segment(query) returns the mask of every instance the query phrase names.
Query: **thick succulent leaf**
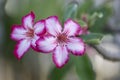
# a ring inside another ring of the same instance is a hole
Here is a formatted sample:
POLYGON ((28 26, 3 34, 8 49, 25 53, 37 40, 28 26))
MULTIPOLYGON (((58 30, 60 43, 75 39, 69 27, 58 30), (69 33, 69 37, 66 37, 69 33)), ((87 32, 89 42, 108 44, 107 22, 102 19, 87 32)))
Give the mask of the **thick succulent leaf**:
POLYGON ((75 18, 77 13, 78 8, 78 4, 74 2, 69 4, 68 4, 65 10, 64 14, 63 21, 65 21, 69 18, 75 18))
POLYGON ((95 73, 93 71, 90 61, 87 56, 88 55, 85 55, 81 57, 76 57, 74 58, 75 60, 76 71, 79 77, 79 80, 95 80, 95 73))
POLYGON ((102 38, 103 38, 103 34, 97 33, 92 33, 85 35, 81 35, 81 36, 85 43, 90 44, 99 44, 102 38))

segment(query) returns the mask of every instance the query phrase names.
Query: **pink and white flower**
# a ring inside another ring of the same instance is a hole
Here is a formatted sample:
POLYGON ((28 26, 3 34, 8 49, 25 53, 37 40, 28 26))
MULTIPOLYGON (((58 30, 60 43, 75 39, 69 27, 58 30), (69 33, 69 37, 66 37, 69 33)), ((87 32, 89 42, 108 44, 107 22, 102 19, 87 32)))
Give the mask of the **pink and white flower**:
POLYGON ((45 21, 46 28, 48 35, 43 37, 44 38, 39 38, 36 42, 37 47, 39 51, 46 53, 48 53, 52 52, 53 54, 53 60, 56 65, 56 66, 60 68, 60 67, 64 66, 64 64, 68 62, 70 52, 75 55, 79 56, 84 54, 85 49, 85 45, 82 39, 75 36, 79 35, 79 33, 81 29, 80 25, 74 21, 70 19, 67 20, 64 24, 64 29, 62 29, 62 27, 59 21, 57 16, 52 16, 48 18, 45 21))
POLYGON ((32 12, 28 14, 22 18, 22 25, 13 25, 12 28, 11 38, 16 41, 18 41, 18 42, 15 48, 14 52, 15 56, 19 59, 21 59, 25 52, 28 51, 29 48, 31 47, 35 50, 37 51, 36 44, 35 45, 36 40, 40 37, 39 36, 44 34, 45 32, 45 21, 43 20, 37 21, 34 25, 34 22, 35 16, 33 12, 32 12))

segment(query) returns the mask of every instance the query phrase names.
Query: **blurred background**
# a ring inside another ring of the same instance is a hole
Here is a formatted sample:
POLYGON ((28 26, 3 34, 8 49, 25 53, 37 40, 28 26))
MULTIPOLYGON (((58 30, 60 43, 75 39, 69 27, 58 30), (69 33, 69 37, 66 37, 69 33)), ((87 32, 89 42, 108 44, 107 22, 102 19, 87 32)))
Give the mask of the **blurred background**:
POLYGON ((70 3, 76 1, 79 6, 77 15, 77 19, 82 19, 85 15, 86 19, 92 16, 89 20, 87 20, 90 32, 100 33, 104 34, 104 36, 100 44, 104 49, 113 54, 116 53, 120 54, 120 4, 120 0, 0 0, 0 80, 120 80, 120 62, 118 61, 109 60, 104 58, 92 47, 87 47, 86 51, 86 55, 81 57, 76 57, 71 55, 71 57, 69 61, 64 67, 60 69, 56 68, 52 61, 52 59, 51 54, 44 55, 44 54, 39 53, 35 52, 31 49, 26 53, 22 59, 22 60, 18 61, 13 54, 14 47, 16 43, 16 42, 10 39, 11 27, 14 24, 21 24, 21 17, 25 15, 32 11, 36 14, 36 20, 47 18, 48 16, 55 15, 59 16, 61 23, 64 15, 65 10, 69 4, 70 3), (100 14, 96 16, 95 17, 96 14, 100 14))

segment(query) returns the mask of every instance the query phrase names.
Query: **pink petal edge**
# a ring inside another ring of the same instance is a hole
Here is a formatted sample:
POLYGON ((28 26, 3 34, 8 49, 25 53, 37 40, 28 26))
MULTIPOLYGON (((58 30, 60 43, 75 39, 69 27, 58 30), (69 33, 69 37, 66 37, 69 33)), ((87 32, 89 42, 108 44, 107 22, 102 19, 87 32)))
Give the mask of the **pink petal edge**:
POLYGON ((62 27, 59 20, 57 16, 52 16, 48 17, 45 21, 46 29, 49 34, 55 36, 60 33, 61 33, 62 29, 62 27))
MULTIPOLYGON (((69 52, 71 52, 73 55, 80 56, 84 55, 86 48, 85 48, 85 44, 81 38, 79 38, 79 43, 82 43, 83 44, 84 49, 82 51, 80 50, 80 51, 71 50, 71 49, 69 49, 69 45, 68 45, 67 49, 69 50, 69 52)), ((73 44, 71 43, 72 46, 74 43, 73 44)), ((77 39, 77 38, 76 38, 77 39)), ((68 43, 69 44, 69 43, 68 43)))
POLYGON ((64 24, 64 28, 63 31, 65 34, 66 32, 68 36, 74 36, 79 35, 80 29, 81 31, 81 26, 75 21, 69 18, 69 19, 66 20, 64 24), (71 24, 71 21, 73 23, 71 24), (74 26, 70 26, 72 25, 73 25, 74 26), (74 29, 74 33, 73 31, 74 29))
POLYGON ((30 47, 26 49, 28 50, 24 50, 26 51, 22 54, 23 55, 19 57, 17 52, 18 46, 19 48, 20 42, 23 40, 19 41, 18 42, 16 46, 15 45, 14 53, 15 57, 19 60, 21 60, 21 59, 29 49, 31 47, 29 46, 30 47))
POLYGON ((63 65, 59 66, 59 65, 52 56, 53 60, 53 62, 54 62, 57 68, 61 68, 65 66, 65 64, 67 64, 69 60, 69 58, 65 61, 63 65))
MULTIPOLYGON (((62 68, 69 60, 69 51, 67 57, 65 61, 66 62, 62 62, 64 63, 60 65, 57 61, 55 57, 55 53, 53 52, 52 58, 54 63, 55 64, 57 68, 62 68)), ((67 51, 67 48, 66 49, 67 51)))
POLYGON ((32 10, 31 12, 27 14, 27 15, 22 17, 22 24, 25 29, 28 29, 26 28, 30 26, 26 26, 24 20, 30 16, 32 17, 32 21, 31 26, 32 27, 34 22, 35 16, 34 12, 32 10))
MULTIPOLYGON (((43 50, 40 49, 38 44, 39 42, 40 41, 45 39, 42 37, 40 38, 36 41, 36 48, 32 48, 34 49, 38 52, 41 52, 47 54, 50 53, 43 50)), ((50 52, 51 52, 51 51, 50 50, 50 52)))
POLYGON ((34 26, 35 31, 36 35, 44 35, 46 33, 45 20, 40 20, 36 22, 34 26), (37 24, 44 24, 39 26, 40 28, 42 27, 44 28, 38 31, 40 32, 37 32, 37 28, 35 28, 39 25, 37 24))
MULTIPOLYGON (((14 25, 11 27, 11 31, 10 38, 13 40, 18 41, 24 39, 24 38, 19 39, 21 38, 18 39, 12 36, 15 34, 14 32, 16 28, 20 29, 21 28, 22 30, 22 26, 20 25, 14 25)), ((22 37, 22 34, 18 34, 16 35, 21 35, 22 37)), ((22 32, 23 34, 25 33, 23 32, 22 32)), ((24 29, 24 28, 23 27, 23 29, 24 29)))
POLYGON ((31 47, 34 51, 39 52, 41 52, 38 48, 31 45, 31 47))
MULTIPOLYGON (((43 53, 49 53, 53 51, 57 44, 54 43, 51 43, 46 45, 43 45, 39 43, 46 40, 45 39, 46 37, 41 37, 36 42, 37 51, 39 51, 39 52, 43 52, 43 53), (48 46, 52 46, 52 49, 49 50, 46 50, 46 49, 49 49, 47 48, 48 46), (51 45, 54 44, 54 46, 51 45), (42 47, 44 48, 42 49, 42 47), (46 47, 46 49, 44 47, 46 47), (41 45, 42 45, 42 46, 41 45)), ((48 43, 52 41, 49 41, 49 42, 45 42, 48 43)), ((47 36, 48 37, 48 36, 47 36)))
POLYGON ((40 38, 37 36, 35 36, 33 40, 31 42, 31 48, 37 52, 40 52, 37 47, 36 45, 36 41, 40 38))

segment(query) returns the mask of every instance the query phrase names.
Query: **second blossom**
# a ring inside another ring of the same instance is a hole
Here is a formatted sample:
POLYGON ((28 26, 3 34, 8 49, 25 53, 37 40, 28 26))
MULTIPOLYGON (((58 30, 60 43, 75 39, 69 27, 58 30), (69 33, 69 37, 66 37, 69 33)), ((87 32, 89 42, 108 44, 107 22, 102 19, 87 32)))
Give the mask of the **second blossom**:
POLYGON ((83 29, 81 29, 80 25, 71 19, 69 19, 64 23, 64 27, 63 29, 59 21, 57 16, 52 16, 48 18, 45 21, 47 33, 47 35, 42 38, 39 38, 36 43, 38 50, 44 53, 48 53, 52 52, 53 58, 53 60, 57 67, 62 67, 66 62, 67 64, 67 62, 69 58, 69 54, 71 53, 78 56, 79 55, 83 55, 85 50, 85 46, 83 41, 82 39, 77 37, 78 34, 79 36, 79 32, 83 29))

